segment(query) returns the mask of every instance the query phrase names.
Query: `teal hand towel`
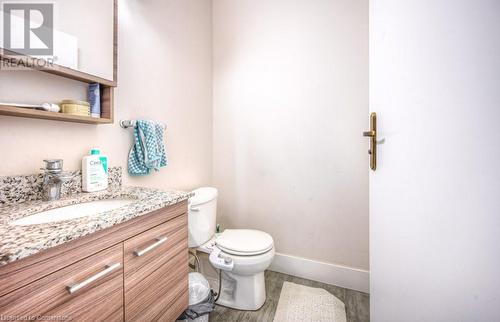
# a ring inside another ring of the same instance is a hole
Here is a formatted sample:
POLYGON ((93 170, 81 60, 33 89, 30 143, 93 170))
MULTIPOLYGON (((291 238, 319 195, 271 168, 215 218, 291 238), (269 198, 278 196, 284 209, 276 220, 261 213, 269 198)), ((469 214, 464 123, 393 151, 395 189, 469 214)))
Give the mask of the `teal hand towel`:
POLYGON ((143 120, 138 120, 134 129, 134 144, 129 153, 128 167, 128 171, 131 176, 142 176, 150 174, 152 170, 159 171, 160 167, 163 167, 167 165, 167 159, 164 144, 164 127, 160 124, 151 121, 143 120))

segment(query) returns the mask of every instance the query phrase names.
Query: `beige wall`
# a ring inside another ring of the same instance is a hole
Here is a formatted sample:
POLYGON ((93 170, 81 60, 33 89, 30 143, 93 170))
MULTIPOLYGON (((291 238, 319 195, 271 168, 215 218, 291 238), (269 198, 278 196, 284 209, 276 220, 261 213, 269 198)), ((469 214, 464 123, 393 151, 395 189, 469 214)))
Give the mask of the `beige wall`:
MULTIPOLYGON (((164 188, 171 187, 187 189, 210 183, 211 177, 212 130, 211 87, 211 0, 176 0, 160 1, 128 0, 119 2, 119 78, 116 93, 115 120, 123 119, 148 118, 167 123, 167 151, 169 158, 169 165, 158 173, 142 178, 125 177, 128 184, 151 186, 164 188)), ((0 116, 0 144, 2 148, 1 157, 0 175, 35 173, 41 165, 44 158, 63 158, 67 169, 80 168, 81 157, 93 146, 99 147, 109 156, 111 165, 125 165, 132 141, 132 131, 119 128, 119 124, 95 126, 0 116)), ((38 72, 17 72, 1 71, 0 76, 0 101, 16 101, 30 103, 41 101, 58 101, 65 98, 85 99, 85 86, 77 82, 38 72)))
POLYGON ((213 16, 214 58, 214 139, 213 162, 214 184, 220 191, 219 221, 226 227, 251 228, 261 229, 273 235, 278 252, 316 260, 364 269, 368 269, 368 182, 367 141, 360 136, 367 125, 368 111, 368 0, 214 0, 213 16))

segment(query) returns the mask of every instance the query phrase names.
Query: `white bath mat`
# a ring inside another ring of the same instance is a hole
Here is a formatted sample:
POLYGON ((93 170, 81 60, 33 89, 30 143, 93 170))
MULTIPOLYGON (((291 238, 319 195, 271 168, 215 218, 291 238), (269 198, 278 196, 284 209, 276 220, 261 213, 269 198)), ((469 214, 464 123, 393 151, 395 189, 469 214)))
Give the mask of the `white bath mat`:
POLYGON ((274 319, 274 322, 346 322, 345 304, 326 290, 318 288, 313 288, 288 282, 284 282, 274 319))

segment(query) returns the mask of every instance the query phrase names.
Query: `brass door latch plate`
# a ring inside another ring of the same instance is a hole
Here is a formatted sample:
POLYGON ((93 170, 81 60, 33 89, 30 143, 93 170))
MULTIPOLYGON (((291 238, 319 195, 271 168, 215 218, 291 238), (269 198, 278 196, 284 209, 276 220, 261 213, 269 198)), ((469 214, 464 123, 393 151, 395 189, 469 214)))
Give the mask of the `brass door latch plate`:
POLYGON ((376 170, 377 160, 377 118, 376 113, 372 112, 370 116, 370 131, 366 131, 362 133, 364 137, 369 137, 370 139, 370 148, 368 151, 368 153, 370 157, 370 168, 374 171, 376 170))

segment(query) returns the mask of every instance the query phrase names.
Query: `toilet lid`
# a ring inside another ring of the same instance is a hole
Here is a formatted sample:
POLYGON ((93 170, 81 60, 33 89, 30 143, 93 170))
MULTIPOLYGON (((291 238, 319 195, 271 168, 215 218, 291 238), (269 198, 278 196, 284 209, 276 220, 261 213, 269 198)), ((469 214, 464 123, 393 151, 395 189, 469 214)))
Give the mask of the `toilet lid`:
POLYGON ((216 240, 216 245, 224 252, 235 255, 248 256, 262 254, 272 249, 273 247, 273 240, 270 235, 262 231, 246 229, 226 229, 223 233, 218 236, 216 240))

